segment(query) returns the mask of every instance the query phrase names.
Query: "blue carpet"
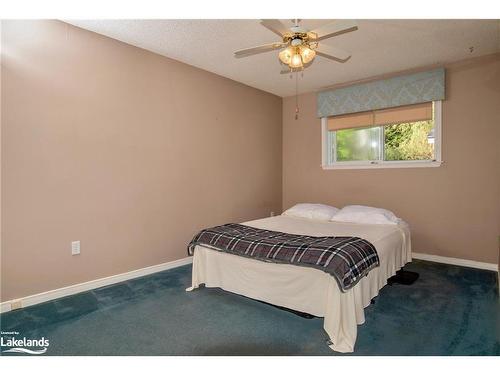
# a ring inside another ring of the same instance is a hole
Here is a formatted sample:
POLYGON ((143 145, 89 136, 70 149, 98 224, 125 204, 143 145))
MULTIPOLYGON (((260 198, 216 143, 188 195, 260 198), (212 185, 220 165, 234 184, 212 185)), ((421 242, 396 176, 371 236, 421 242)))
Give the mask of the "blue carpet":
MULTIPOLYGON (((327 348, 322 318, 304 319, 289 312, 240 296, 212 288, 202 288, 188 294, 183 290, 191 284, 191 265, 178 268, 0 315, 0 327, 3 332, 15 331, 28 338, 47 338, 51 341, 46 355, 340 355, 327 348)), ((354 355, 500 355, 500 307, 496 287, 496 274, 492 272, 421 261, 415 261, 404 268, 421 273, 419 279, 412 286, 396 285, 384 287, 373 305, 366 308, 366 323, 358 327, 358 337, 354 355)))

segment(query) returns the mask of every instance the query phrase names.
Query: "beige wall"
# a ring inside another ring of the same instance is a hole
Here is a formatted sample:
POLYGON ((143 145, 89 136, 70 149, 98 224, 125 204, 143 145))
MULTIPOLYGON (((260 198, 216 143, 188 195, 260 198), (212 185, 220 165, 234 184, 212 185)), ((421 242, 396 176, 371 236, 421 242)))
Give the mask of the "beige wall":
POLYGON ((3 22, 2 27, 2 180, 2 240, 1 297, 3 301, 185 257, 187 242, 202 227, 263 217, 281 210, 282 106, 281 98, 123 43, 55 21, 3 22), (73 240, 81 240, 81 256, 71 256, 69 243, 73 240))
POLYGON ((361 204, 389 208, 411 224, 414 251, 425 253, 494 263, 498 263, 498 237, 500 233, 500 54, 492 56, 453 64, 447 68, 446 89, 447 100, 443 102, 442 147, 444 164, 438 168, 386 169, 370 170, 321 170, 321 133, 320 120, 316 118, 316 95, 312 93, 299 96, 300 120, 294 120, 295 97, 283 99, 283 209, 299 202, 320 202, 341 207, 348 204, 361 204))

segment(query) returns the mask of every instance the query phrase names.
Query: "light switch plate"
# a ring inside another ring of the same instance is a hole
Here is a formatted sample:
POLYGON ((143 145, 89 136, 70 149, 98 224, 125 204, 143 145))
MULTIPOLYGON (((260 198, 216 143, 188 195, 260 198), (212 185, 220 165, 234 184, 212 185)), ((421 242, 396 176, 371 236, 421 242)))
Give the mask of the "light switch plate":
POLYGON ((76 255, 80 254, 80 241, 72 241, 71 246, 71 251, 72 255, 76 255))

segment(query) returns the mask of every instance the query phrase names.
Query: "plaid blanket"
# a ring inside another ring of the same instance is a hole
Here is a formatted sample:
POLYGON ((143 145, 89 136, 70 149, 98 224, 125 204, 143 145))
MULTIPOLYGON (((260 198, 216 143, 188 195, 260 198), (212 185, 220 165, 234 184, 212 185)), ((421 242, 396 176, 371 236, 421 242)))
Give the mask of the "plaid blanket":
POLYGON ((264 261, 289 264, 317 268, 332 275, 337 280, 340 290, 344 292, 352 287, 373 268, 379 266, 379 259, 375 248, 370 242, 358 237, 335 237, 331 236, 319 237, 292 234, 267 230, 232 223, 201 230, 193 239, 188 246, 188 254, 193 255, 195 246, 199 245, 220 251, 264 261))

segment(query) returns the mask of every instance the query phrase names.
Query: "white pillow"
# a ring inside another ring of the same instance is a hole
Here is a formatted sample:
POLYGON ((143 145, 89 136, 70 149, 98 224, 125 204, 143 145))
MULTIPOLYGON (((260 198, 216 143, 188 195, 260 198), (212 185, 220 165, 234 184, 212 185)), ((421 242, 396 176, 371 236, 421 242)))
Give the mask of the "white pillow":
POLYGON ((399 223, 400 219, 395 216, 393 212, 385 209, 358 205, 349 205, 340 210, 332 217, 331 221, 350 222, 356 223, 377 224, 390 224, 395 225, 399 223))
POLYGON ((330 221, 335 214, 340 210, 334 207, 322 204, 299 203, 285 211, 282 215, 298 217, 311 219, 315 220, 330 221))

